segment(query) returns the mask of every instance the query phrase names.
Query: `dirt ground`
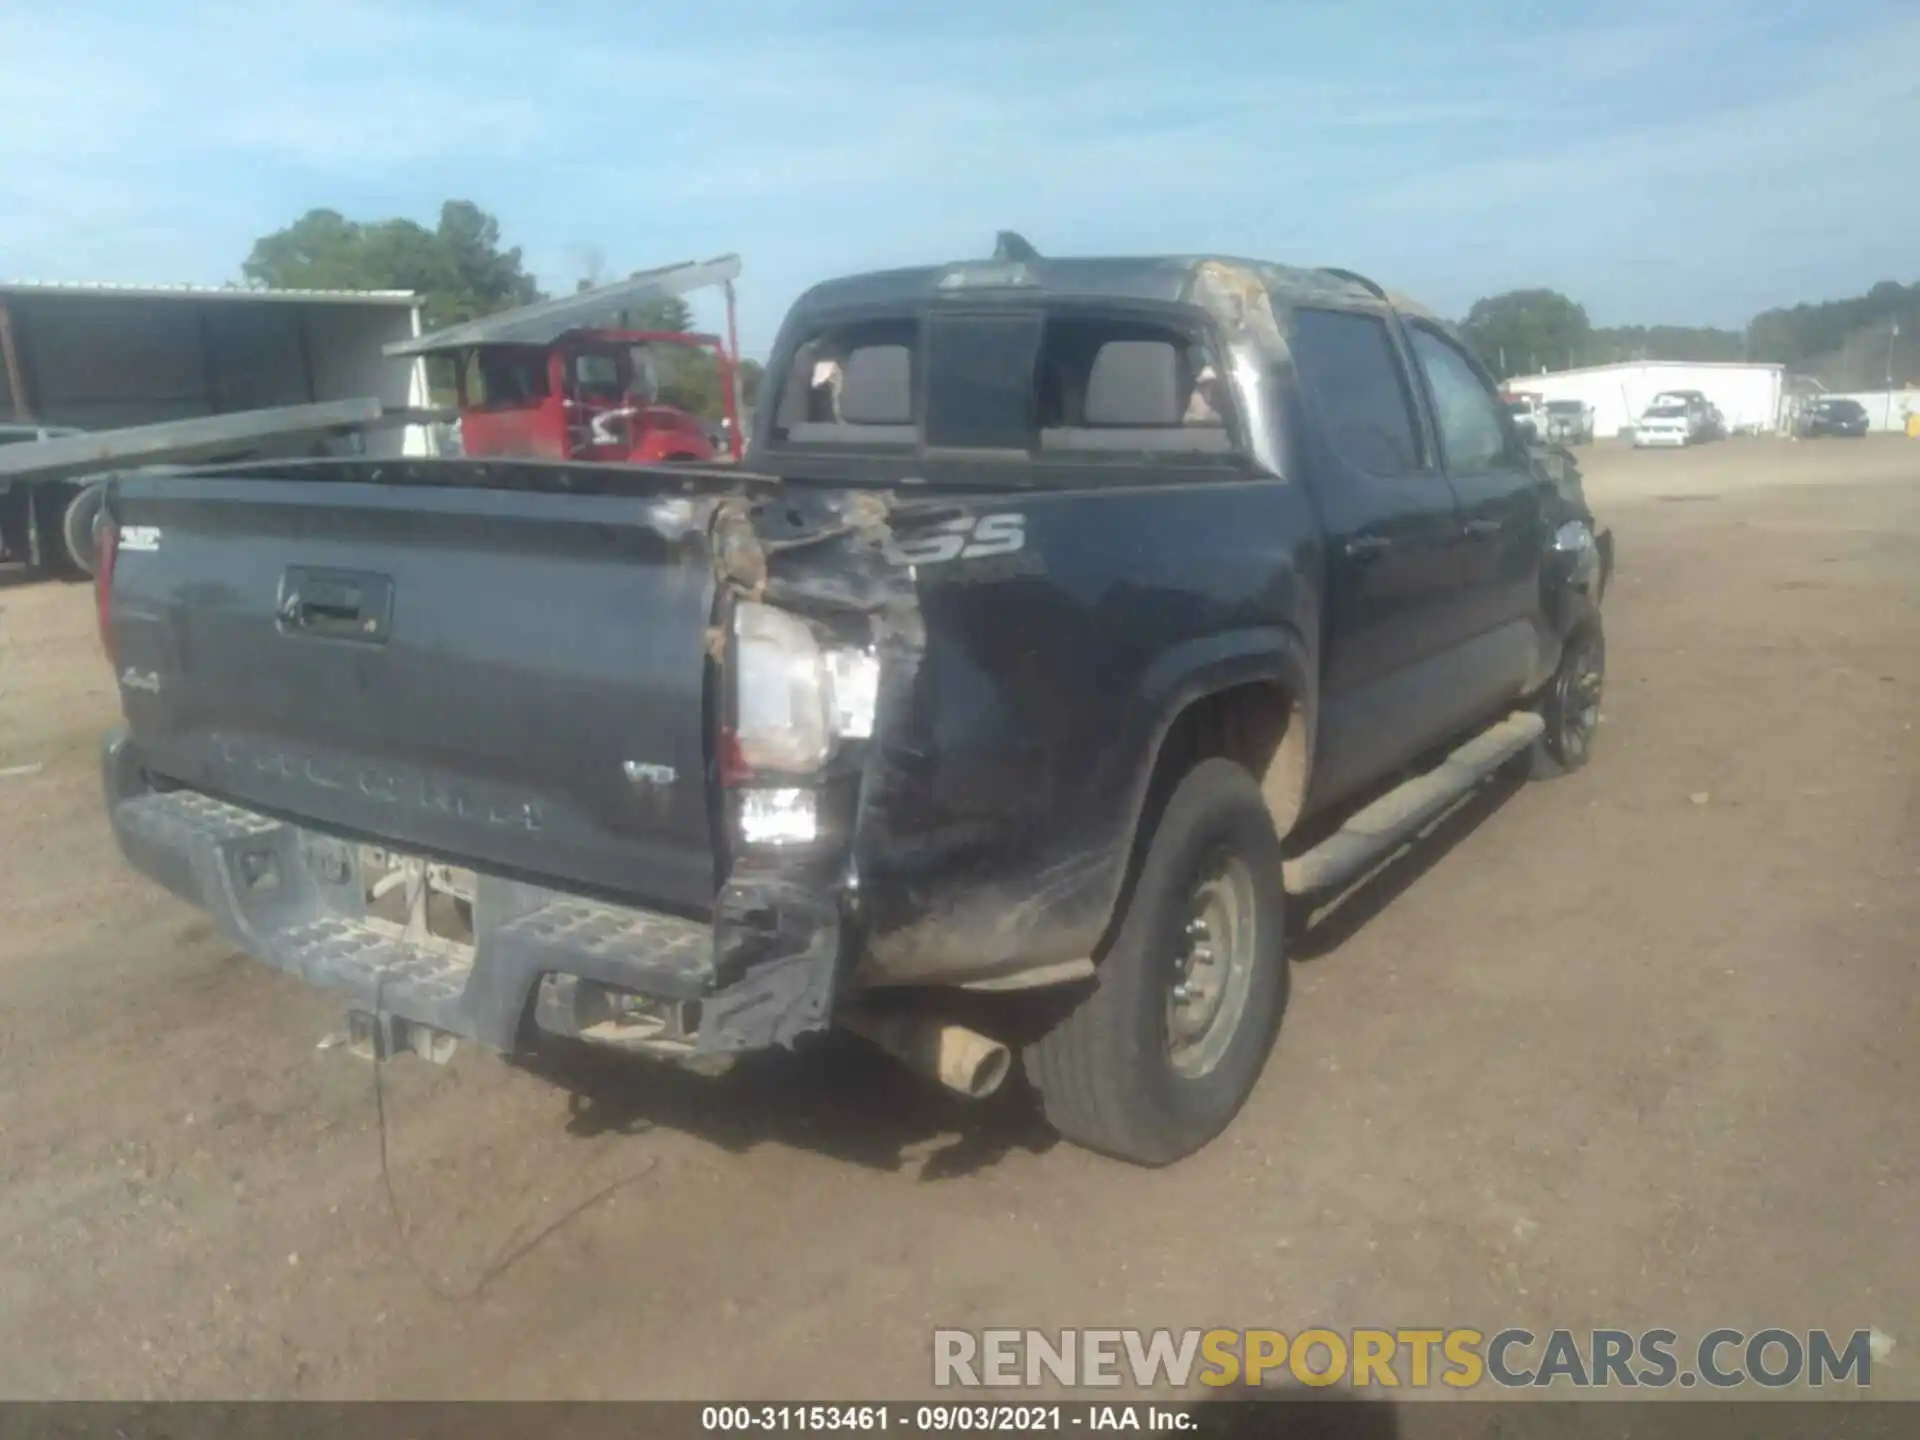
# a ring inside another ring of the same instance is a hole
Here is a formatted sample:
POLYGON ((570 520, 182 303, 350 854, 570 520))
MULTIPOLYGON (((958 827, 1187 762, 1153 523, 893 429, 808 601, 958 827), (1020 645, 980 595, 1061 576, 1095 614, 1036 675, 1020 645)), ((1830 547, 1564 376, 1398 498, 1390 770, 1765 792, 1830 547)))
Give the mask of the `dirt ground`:
POLYGON ((341 1021, 334 1001, 228 951, 201 919, 120 864, 100 813, 93 750, 117 706, 85 589, 0 577, 0 1387, 7 1397, 680 1396, 716 1398, 910 1396, 929 1389, 932 1326, 1611 1326, 1876 1328, 1898 1341, 1874 1391, 1920 1396, 1920 1001, 1920 444, 1733 441, 1686 453, 1590 452, 1588 492, 1617 531, 1621 571, 1608 607, 1611 671, 1599 754, 1583 774, 1478 800, 1305 937, 1282 1040, 1252 1102, 1221 1141, 1173 1170, 1141 1172, 1051 1141, 1019 1093, 967 1108, 850 1045, 709 1080, 628 1064, 561 1059, 529 1071, 465 1049, 443 1070, 410 1060, 386 1068, 392 1177, 409 1236, 398 1236, 382 1187, 370 1066, 325 1043, 341 1021))

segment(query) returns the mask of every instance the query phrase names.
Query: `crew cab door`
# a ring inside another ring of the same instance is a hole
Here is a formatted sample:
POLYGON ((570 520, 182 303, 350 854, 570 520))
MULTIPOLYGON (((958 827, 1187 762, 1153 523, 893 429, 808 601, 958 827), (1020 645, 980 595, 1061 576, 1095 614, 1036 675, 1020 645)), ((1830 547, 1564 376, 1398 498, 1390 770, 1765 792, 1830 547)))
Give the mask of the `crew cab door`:
POLYGON ((1522 441, 1500 406, 1492 381, 1466 351, 1437 328, 1416 320, 1406 327, 1439 444, 1440 457, 1460 512, 1456 553, 1460 592, 1453 617, 1462 627, 1459 678, 1466 699, 1475 710, 1495 707, 1525 690, 1539 659, 1540 572, 1546 545, 1548 479, 1534 472, 1522 441))
POLYGON ((1457 560, 1462 521, 1451 489, 1419 423, 1413 383, 1385 313, 1298 307, 1291 314, 1288 337, 1302 408, 1299 454, 1319 508, 1326 545, 1326 590, 1321 661, 1321 711, 1312 781, 1314 804, 1329 802, 1389 773, 1445 734, 1462 707, 1452 655, 1464 631, 1457 560))

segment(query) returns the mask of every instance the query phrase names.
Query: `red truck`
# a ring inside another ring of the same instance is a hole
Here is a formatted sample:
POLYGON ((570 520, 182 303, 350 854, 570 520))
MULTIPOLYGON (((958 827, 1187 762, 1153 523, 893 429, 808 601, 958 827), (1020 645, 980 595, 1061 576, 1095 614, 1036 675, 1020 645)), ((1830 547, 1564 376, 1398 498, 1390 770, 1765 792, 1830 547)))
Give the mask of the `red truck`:
POLYGON ((453 361, 463 453, 478 456, 515 456, 622 463, 737 461, 742 454, 734 286, 741 264, 735 255, 642 272, 631 279, 466 323, 385 347, 389 356, 443 356, 453 361), (622 317, 645 301, 715 285, 724 289, 728 337, 700 333, 626 328, 622 317), (719 444, 696 415, 661 398, 676 352, 710 353, 718 373, 724 417, 719 444))

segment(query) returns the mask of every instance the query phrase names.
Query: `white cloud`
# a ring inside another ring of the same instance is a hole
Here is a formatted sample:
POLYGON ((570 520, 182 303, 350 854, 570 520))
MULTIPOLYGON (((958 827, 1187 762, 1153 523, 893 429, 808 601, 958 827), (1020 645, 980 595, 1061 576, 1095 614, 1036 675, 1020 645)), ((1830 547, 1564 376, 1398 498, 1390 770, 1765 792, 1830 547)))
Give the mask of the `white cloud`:
POLYGON ((1875 279, 1912 271, 1912 248, 1901 238, 1920 223, 1920 200, 1899 178, 1913 167, 1911 136, 1920 134, 1920 73, 1911 58, 1920 44, 1920 15, 1886 17, 1871 37, 1835 28, 1824 46, 1796 50, 1791 71, 1779 81, 1764 77, 1718 104, 1665 114, 1650 105, 1623 123, 1587 132, 1574 122, 1514 128, 1499 156, 1466 156, 1381 184, 1357 206, 1359 215, 1382 227, 1419 226, 1445 248, 1473 235, 1480 244, 1432 282, 1457 306, 1490 289, 1543 282, 1584 297, 1599 320, 1740 324, 1759 308, 1799 299, 1859 292, 1875 279))

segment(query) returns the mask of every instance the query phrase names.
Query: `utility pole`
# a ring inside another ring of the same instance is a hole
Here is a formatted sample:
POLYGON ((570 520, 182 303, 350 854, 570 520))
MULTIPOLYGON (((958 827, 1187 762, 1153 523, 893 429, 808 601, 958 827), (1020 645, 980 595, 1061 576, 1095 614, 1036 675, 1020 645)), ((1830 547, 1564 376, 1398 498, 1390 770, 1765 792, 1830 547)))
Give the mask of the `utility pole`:
POLYGON ((1883 427, 1891 432, 1891 406, 1894 381, 1894 342, 1899 334, 1899 325, 1897 320, 1891 323, 1889 333, 1885 376, 1886 380, 1886 391, 1884 399, 1883 427))

